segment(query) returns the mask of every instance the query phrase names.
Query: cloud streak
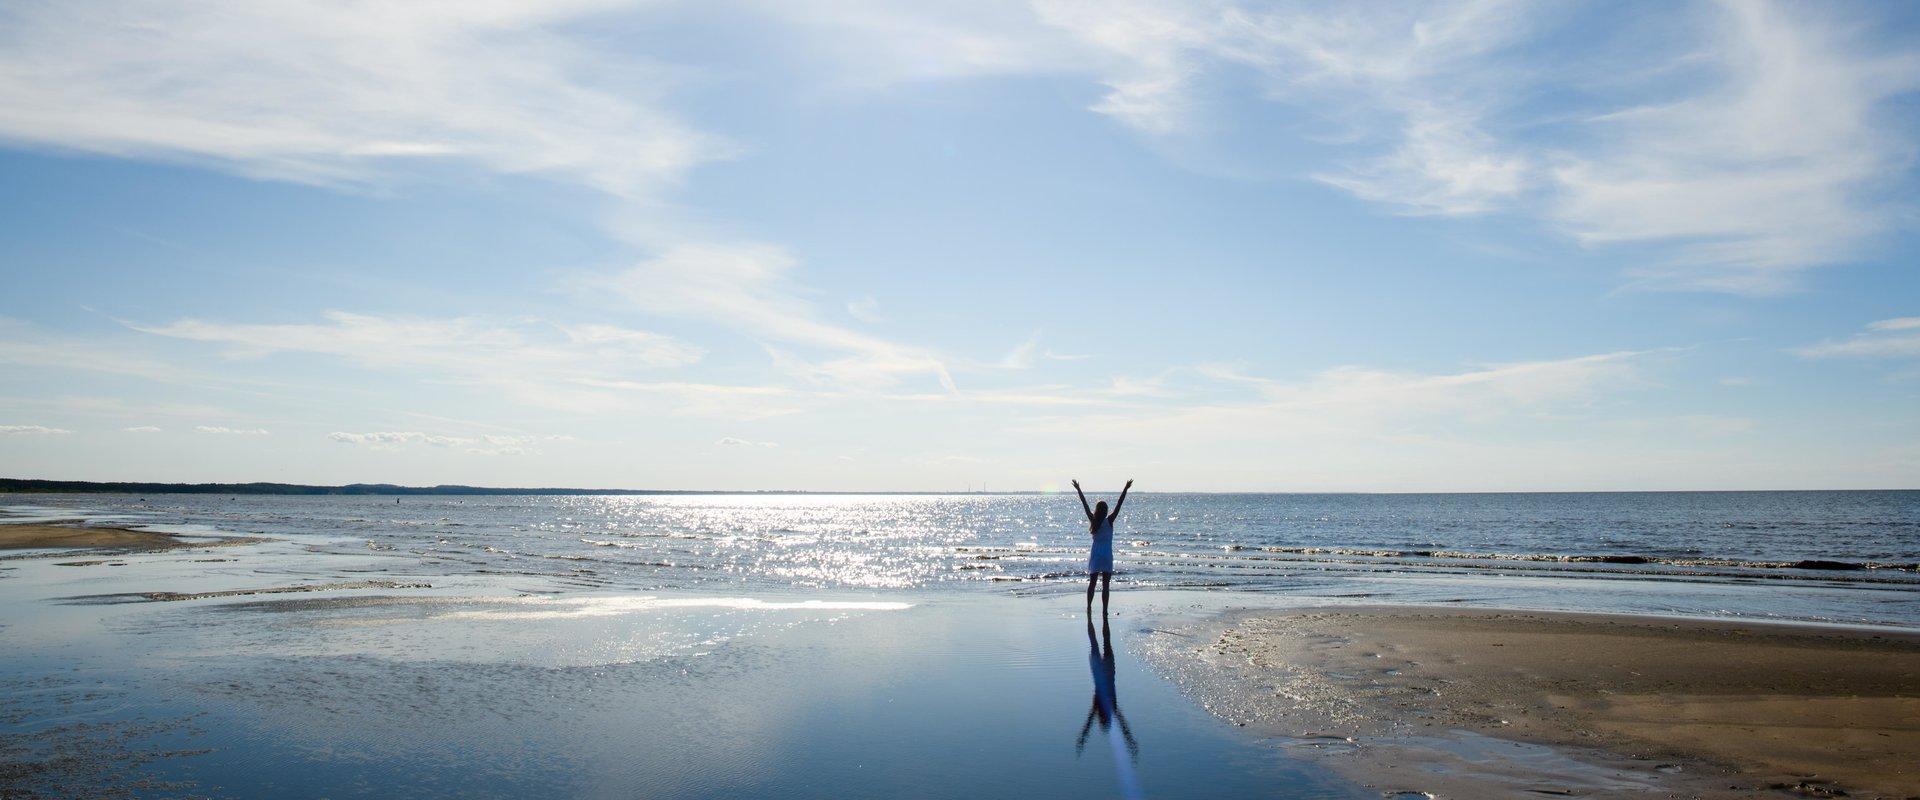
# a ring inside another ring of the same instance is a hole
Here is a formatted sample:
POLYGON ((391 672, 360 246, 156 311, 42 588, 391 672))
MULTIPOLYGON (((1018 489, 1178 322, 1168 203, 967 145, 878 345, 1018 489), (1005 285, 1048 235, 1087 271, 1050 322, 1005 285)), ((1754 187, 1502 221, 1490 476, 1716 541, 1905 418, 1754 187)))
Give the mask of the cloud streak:
POLYGON ((1414 374, 1351 366, 1326 370, 1305 381, 1292 382, 1245 374, 1225 367, 1207 366, 1194 371, 1205 379, 1250 388, 1256 397, 1248 402, 1138 406, 1132 411, 1071 418, 1035 425, 1033 429, 1107 438, 1166 447, 1185 447, 1231 439, 1238 443, 1295 438, 1374 437, 1486 424, 1526 411, 1580 403, 1639 384, 1634 362, 1647 354, 1623 351, 1553 360, 1498 364, 1455 373, 1414 374))
POLYGON ((522 403, 570 410, 598 406, 596 395, 577 386, 582 378, 613 380, 684 366, 703 358, 705 350, 664 335, 603 324, 564 325, 536 320, 495 321, 469 317, 449 318, 393 317, 334 311, 324 314, 325 323, 238 324, 186 319, 160 325, 130 324, 133 329, 158 336, 223 345, 229 358, 259 358, 282 353, 312 354, 340 359, 365 368, 431 376, 460 383, 503 389, 522 403))
POLYGON ((694 165, 727 155, 731 146, 687 126, 664 109, 664 90, 676 84, 672 71, 622 54, 618 71, 603 66, 603 56, 559 31, 628 4, 603 0, 375 5, 316 3, 157 3, 138 0, 97 0, 90 2, 9 5, 0 21, 0 136, 19 142, 97 153, 204 163, 248 176, 334 185, 366 183, 445 160, 477 164, 492 172, 547 175, 625 196, 643 196, 675 181, 694 165))
POLYGON ((580 288, 590 292, 609 292, 648 313, 717 323, 762 341, 787 371, 809 381, 865 388, 886 387, 909 375, 929 376, 951 392, 956 386, 945 359, 927 349, 897 343, 826 320, 791 277, 799 261, 778 246, 752 244, 684 243, 668 247, 656 256, 618 273, 581 277, 580 288), (787 347, 808 351, 806 356, 787 351, 787 347))
POLYGON ((1848 358, 1881 359, 1920 358, 1920 317, 1904 317, 1876 321, 1865 326, 1865 330, 1841 341, 1831 341, 1793 349, 1794 354, 1810 358, 1848 358))

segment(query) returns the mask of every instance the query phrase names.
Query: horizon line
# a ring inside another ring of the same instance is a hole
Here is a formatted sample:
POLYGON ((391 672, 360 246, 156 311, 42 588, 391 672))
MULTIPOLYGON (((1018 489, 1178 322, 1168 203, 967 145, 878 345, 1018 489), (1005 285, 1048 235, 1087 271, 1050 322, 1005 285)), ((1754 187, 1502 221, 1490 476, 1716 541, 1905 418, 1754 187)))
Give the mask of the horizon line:
MULTIPOLYGON (((750 489, 593 488, 583 487, 508 487, 447 484, 416 486, 388 483, 311 484, 270 481, 188 483, 184 482, 106 481, 21 478, 0 478, 0 494, 239 494, 272 495, 440 496, 683 495, 930 495, 962 496, 1063 494, 1065 489, 963 490, 829 490, 782 488, 750 489)), ((1913 492, 1920 488, 1875 487, 1869 488, 1826 488, 1780 489, 1531 489, 1491 490, 1141 490, 1134 494, 1251 495, 1394 495, 1609 494, 1809 492, 1913 492)))

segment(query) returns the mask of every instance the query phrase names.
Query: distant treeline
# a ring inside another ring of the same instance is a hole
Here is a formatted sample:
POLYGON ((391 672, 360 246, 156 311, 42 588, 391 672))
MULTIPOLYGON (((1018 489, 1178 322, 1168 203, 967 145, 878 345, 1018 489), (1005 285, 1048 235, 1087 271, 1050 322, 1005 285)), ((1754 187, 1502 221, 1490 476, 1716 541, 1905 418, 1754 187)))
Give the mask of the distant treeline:
POLYGON ((262 482, 248 483, 214 483, 194 484, 172 483, 70 481, 0 478, 0 493, 108 493, 161 494, 165 493, 248 495, 630 495, 691 493, 662 490, 587 489, 573 488, 499 488, 450 485, 415 487, 386 484, 353 484, 337 486, 307 485, 262 482))
POLYGON ((1035 494, 1029 491, 996 492, 812 492, 801 490, 773 489, 749 491, 731 490, 683 490, 481 487, 458 485, 415 487, 390 484, 352 484, 336 486, 310 485, 262 482, 185 484, 177 483, 68 481, 0 478, 0 493, 83 493, 275 495, 667 495, 724 494, 1035 494))

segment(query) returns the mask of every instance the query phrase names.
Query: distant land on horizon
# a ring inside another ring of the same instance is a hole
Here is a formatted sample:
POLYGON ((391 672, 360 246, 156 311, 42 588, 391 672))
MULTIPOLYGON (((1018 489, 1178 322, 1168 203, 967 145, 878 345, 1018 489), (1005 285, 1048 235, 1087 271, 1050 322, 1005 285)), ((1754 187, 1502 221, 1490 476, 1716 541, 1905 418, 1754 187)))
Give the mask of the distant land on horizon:
MULTIPOLYGON (((846 491, 785 489, 600 489, 557 487, 486 487, 462 485, 411 486, 383 483, 359 483, 340 485, 317 485, 268 482, 220 483, 110 482, 92 481, 0 478, 0 494, 85 494, 89 493, 176 494, 393 496, 578 495, 616 496, 801 494, 806 495, 1031 495, 1050 494, 1046 490, 888 491, 846 491)), ((1140 492, 1159 494, 1305 494, 1310 495, 1333 494, 1634 494, 1657 493, 1825 492, 1838 491, 1869 492, 1912 492, 1920 489, 1884 488, 1848 489, 1812 488, 1808 489, 1757 489, 1565 490, 1462 491, 1320 491, 1140 492)))
POLYGON ((698 490, 598 489, 547 487, 528 488, 443 485, 420 487, 380 483, 359 483, 333 486, 265 482, 223 483, 109 482, 0 478, 0 493, 108 493, 302 495, 668 495, 695 494, 791 494, 802 493, 825 494, 830 492, 804 492, 796 490, 698 490))

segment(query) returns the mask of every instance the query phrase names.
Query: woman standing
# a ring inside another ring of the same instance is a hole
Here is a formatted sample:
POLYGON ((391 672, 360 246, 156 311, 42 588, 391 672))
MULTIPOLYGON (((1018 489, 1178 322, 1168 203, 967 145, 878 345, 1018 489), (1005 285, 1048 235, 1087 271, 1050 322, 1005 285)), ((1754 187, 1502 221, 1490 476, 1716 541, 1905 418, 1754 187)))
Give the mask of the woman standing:
POLYGON ((1076 479, 1072 483, 1088 518, 1092 540, 1087 569, 1089 577, 1086 599, 1087 614, 1090 618, 1092 601, 1096 583, 1100 585, 1104 619, 1107 612, 1109 591, 1113 568, 1113 543, 1115 523, 1134 480, 1129 479, 1110 513, 1104 499, 1089 509, 1084 493, 1076 479))

